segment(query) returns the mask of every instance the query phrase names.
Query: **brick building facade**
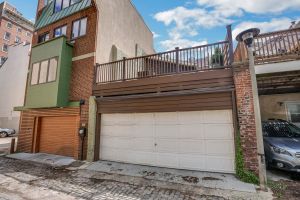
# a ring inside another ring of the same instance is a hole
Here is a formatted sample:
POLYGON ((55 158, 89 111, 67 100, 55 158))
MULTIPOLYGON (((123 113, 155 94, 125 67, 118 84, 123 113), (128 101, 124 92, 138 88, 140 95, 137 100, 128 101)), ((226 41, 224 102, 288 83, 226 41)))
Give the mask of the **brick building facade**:
POLYGON ((32 39, 33 31, 33 23, 28 20, 22 16, 22 15, 16 8, 4 1, 4 2, 0 4, 0 13, 1 17, 0 22, 0 39, 1 37, 0 44, 0 59, 1 57, 0 64, 5 60, 5 59, 8 55, 8 47, 17 43, 31 43, 32 39))

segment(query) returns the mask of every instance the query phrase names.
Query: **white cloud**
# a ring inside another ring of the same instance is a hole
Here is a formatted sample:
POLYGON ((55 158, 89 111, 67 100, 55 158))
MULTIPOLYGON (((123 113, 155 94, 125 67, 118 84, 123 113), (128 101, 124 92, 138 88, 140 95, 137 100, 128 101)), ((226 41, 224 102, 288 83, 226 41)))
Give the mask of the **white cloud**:
POLYGON ((181 38, 177 39, 171 39, 163 41, 160 43, 163 48, 168 51, 169 50, 173 50, 177 47, 181 48, 185 48, 199 46, 208 44, 207 43, 207 41, 195 41, 187 39, 181 38))
POLYGON ((159 38, 160 36, 160 35, 153 31, 152 32, 154 40, 155 38, 159 38))
MULTIPOLYGON (((162 22, 165 26, 169 27, 168 31, 169 39, 161 42, 162 47, 168 49, 172 49, 177 46, 181 47, 194 46, 201 44, 205 44, 206 41, 200 41, 193 39, 198 36, 201 29, 207 29, 222 26, 236 22, 235 18, 242 17, 245 13, 256 14, 277 14, 289 9, 300 10, 300 0, 225 0, 193 0, 196 2, 196 6, 192 8, 181 6, 168 10, 160 12, 155 14, 154 17, 158 22, 162 22)), ((239 24, 235 27, 233 34, 235 36, 240 32, 248 28, 258 27, 264 32, 265 32, 288 28, 292 20, 286 17, 281 18, 275 18, 269 21, 263 22, 246 21, 239 24)))
POLYGON ((226 13, 245 12, 258 14, 273 13, 278 13, 290 9, 300 10, 300 0, 197 0, 197 1, 200 6, 211 7, 218 11, 226 11, 226 13))
POLYGON ((241 23, 234 27, 233 34, 234 40, 239 33, 247 29, 252 28, 259 28, 261 31, 261 33, 269 32, 274 31, 286 29, 291 25, 291 21, 293 21, 294 20, 286 17, 282 18, 276 18, 269 20, 271 21, 262 22, 246 21, 241 23))

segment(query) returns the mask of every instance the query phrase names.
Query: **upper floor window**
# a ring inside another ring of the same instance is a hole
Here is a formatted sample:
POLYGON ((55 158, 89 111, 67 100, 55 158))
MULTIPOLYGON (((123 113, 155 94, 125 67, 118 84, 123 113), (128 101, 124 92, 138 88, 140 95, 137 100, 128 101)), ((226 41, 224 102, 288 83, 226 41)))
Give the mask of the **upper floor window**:
POLYGON ((52 82, 56 80, 57 68, 58 63, 58 59, 56 58, 52 58, 47 60, 46 60, 36 63, 35 62, 32 66, 31 79, 31 85, 35 85, 40 84, 52 82))
POLYGON ((79 2, 80 1, 82 0, 55 0, 55 5, 54 12, 58 12, 65 8, 66 8, 74 4, 79 2))
POLYGON ((21 33, 22 32, 22 28, 18 27, 17 30, 18 33, 21 33))
POLYGON ((0 59, 0 66, 2 66, 5 62, 7 59, 7 57, 2 56, 0 59))
POLYGON ((31 37, 32 36, 30 32, 26 32, 26 36, 29 37, 31 37))
POLYGON ((50 36, 49 37, 49 33, 45 33, 41 35, 38 37, 38 43, 41 43, 49 40, 50 36))
POLYGON ((16 35, 15 42, 16 43, 21 43, 21 38, 17 36, 16 35))
POLYGON ((7 22, 7 28, 11 29, 13 26, 11 22, 7 22))
POLYGON ((7 32, 5 32, 4 37, 4 39, 9 41, 11 36, 11 33, 7 32))
POLYGON ((2 49, 3 52, 8 52, 8 45, 7 44, 3 44, 2 49))
POLYGON ((82 36, 84 36, 86 33, 87 22, 87 18, 82 18, 84 19, 77 20, 73 22, 72 31, 72 39, 82 36))
POLYGON ((68 34, 67 33, 67 26, 66 25, 55 29, 54 32, 54 37, 58 37, 64 35, 68 34))

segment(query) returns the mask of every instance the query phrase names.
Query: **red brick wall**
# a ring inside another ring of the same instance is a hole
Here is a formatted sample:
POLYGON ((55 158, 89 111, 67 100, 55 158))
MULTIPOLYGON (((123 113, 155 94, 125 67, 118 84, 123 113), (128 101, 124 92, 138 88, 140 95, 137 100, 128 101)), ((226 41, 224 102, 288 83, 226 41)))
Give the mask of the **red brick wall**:
MULTIPOLYGON (((95 7, 90 8, 85 10, 63 19, 37 31, 33 38, 33 45, 38 44, 38 36, 46 32, 50 32, 50 39, 52 39, 54 34, 54 29, 63 25, 67 25, 67 36, 68 40, 71 40, 72 24, 73 21, 86 17, 88 18, 87 31, 86 35, 81 37, 74 40, 73 57, 75 57, 95 52, 96 44, 97 16, 97 11, 95 7)), ((86 101, 84 106, 83 104, 80 119, 80 125, 85 124, 88 128, 88 108, 89 98, 92 94, 92 90, 94 70, 95 57, 90 57, 72 62, 72 67, 69 98, 70 101, 78 101, 82 99, 86 101)), ((34 120, 33 122, 32 117, 31 111, 23 111, 21 119, 20 138, 18 151, 27 152, 31 152, 33 129, 26 129, 27 126, 34 127, 34 120), (26 124, 25 126, 22 124, 26 124)), ((87 138, 85 138, 84 157, 86 157, 87 143, 87 138)), ((80 155, 81 146, 79 142, 77 145, 78 153, 77 159, 80 155)), ((51 112, 57 109, 48 109, 44 112, 51 112)), ((43 108, 38 110, 43 111, 43 108)))
POLYGON ((256 128, 254 110, 253 98, 252 91, 251 80, 249 68, 249 62, 234 65, 234 79, 236 90, 236 96, 238 116, 240 132, 241 142, 243 154, 244 156, 245 168, 258 174, 258 164, 257 151, 256 128))

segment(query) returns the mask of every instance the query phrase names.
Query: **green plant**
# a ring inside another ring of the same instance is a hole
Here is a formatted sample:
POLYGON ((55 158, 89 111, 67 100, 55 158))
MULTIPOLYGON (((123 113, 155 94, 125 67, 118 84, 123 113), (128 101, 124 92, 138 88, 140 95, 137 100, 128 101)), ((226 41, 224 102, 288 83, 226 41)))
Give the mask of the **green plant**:
POLYGON ((254 173, 249 171, 244 168, 244 161, 241 144, 240 140, 240 136, 238 133, 236 141, 236 174, 239 179, 244 182, 256 184, 258 185, 259 183, 259 179, 254 173))
POLYGON ((211 57, 212 63, 214 66, 220 66, 220 67, 224 66, 224 54, 223 54, 221 49, 218 47, 214 49, 214 53, 211 57))

